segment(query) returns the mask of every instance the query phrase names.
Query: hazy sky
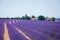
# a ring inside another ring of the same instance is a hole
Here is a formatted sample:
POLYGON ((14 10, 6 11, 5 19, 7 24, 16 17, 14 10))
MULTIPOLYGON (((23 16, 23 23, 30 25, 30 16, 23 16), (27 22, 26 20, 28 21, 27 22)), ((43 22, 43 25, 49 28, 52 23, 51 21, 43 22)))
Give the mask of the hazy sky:
POLYGON ((26 14, 29 16, 35 15, 36 16, 42 15, 52 17, 57 17, 55 18, 60 17, 60 0, 0 0, 0 17, 6 17, 7 16, 11 17, 20 16, 20 17, 25 15, 26 14))

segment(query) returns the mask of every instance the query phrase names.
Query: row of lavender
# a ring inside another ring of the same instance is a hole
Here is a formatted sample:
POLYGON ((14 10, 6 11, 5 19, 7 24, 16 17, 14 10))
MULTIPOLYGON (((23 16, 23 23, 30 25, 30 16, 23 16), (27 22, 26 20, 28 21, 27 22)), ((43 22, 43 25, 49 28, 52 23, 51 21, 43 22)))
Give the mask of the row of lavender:
POLYGON ((7 20, 0 19, 0 40, 3 40, 3 36, 4 30, 4 22, 7 20))
POLYGON ((0 40, 4 40, 4 35, 3 37, 4 33, 4 25, 5 21, 6 23, 8 30, 10 40, 28 40, 14 28, 14 26, 9 24, 9 21, 12 21, 12 19, 0 19, 0 40))
POLYGON ((60 39, 60 25, 59 25, 60 23, 59 22, 52 22, 50 21, 50 22, 49 21, 39 21, 39 20, 20 20, 20 22, 17 22, 16 24, 13 25, 16 25, 17 27, 20 28, 23 32, 25 32, 28 36, 31 37, 32 39, 35 40, 35 39, 38 40, 38 39, 45 40, 46 39, 46 40, 49 40, 50 39, 51 40, 51 39, 54 39, 55 40, 55 39, 57 40, 57 39, 60 39), (40 35, 40 36, 37 36, 37 35, 40 35), (36 32, 34 33, 34 32, 36 32), (43 35, 41 36, 41 35, 43 35), (36 33, 36 34, 35 33, 36 33), (42 36, 43 36, 43 37, 42 36), (34 37, 34 38, 33 37, 34 37), (42 37, 42 38, 41 38, 42 37), (44 38, 44 39, 43 39, 44 38))
POLYGON ((16 30, 14 25, 13 24, 9 24, 9 20, 7 23, 7 25, 8 29, 10 38, 10 40, 27 40, 25 37, 16 30))
POLYGON ((4 25, 3 27, 4 22, 8 21, 7 22, 7 25, 10 37, 11 40, 28 40, 14 28, 15 26, 21 30, 23 32, 29 37, 33 40, 53 40, 51 39, 56 40, 60 40, 60 22, 55 22, 47 21, 33 20, 17 20, 17 23, 15 18, 15 20, 13 19, 10 21, 13 21, 14 20, 15 23, 12 22, 12 24, 13 25, 9 24, 10 19, 3 19, 5 20, 1 19, 0 20, 0 40, 4 40, 3 39, 4 25))

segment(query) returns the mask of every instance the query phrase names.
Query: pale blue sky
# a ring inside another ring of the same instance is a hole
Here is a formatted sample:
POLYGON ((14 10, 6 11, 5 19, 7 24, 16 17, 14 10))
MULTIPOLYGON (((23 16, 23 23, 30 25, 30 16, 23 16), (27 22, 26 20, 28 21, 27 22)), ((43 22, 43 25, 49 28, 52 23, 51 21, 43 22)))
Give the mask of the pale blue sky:
POLYGON ((60 16, 60 0, 0 0, 0 17, 4 17, 8 16, 11 17, 20 16, 20 17, 25 15, 26 14, 29 16, 35 15, 36 17, 40 15, 42 15, 46 16, 59 18, 60 16))

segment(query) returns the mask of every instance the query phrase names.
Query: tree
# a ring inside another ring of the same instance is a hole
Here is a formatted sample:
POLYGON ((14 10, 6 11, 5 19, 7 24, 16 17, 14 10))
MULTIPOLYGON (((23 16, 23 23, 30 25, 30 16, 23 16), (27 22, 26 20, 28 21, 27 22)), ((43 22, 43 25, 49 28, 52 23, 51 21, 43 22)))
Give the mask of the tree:
POLYGON ((20 19, 20 17, 18 16, 16 17, 14 18, 16 19, 20 19))
POLYGON ((28 15, 27 17, 27 13, 24 17, 23 15, 21 19, 26 20, 30 20, 31 19, 28 15))
POLYGON ((38 20, 45 20, 45 17, 41 15, 38 17, 38 20))
POLYGON ((24 16, 22 16, 21 19, 24 19, 24 16))
POLYGON ((52 17, 52 21, 55 21, 56 18, 52 17))
POLYGON ((32 18, 35 18, 34 14, 33 16, 32 14, 32 18))
POLYGON ((30 20, 31 19, 28 15, 27 17, 27 13, 24 18, 26 20, 30 20))

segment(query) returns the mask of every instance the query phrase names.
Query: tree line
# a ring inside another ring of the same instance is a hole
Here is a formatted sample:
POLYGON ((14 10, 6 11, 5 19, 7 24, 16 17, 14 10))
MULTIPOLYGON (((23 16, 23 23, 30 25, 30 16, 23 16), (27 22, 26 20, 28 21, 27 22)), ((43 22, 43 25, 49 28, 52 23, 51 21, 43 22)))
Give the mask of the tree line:
MULTIPOLYGON (((30 17, 26 14, 25 16, 20 17, 18 16, 13 18, 12 16, 10 19, 31 20, 32 19, 32 20, 48 20, 48 21, 55 21, 56 18, 55 17, 47 18, 45 16, 42 15, 39 15, 38 17, 36 17, 33 15, 30 17), (37 18, 37 19, 36 19, 37 18)), ((9 19, 9 17, 6 18, 9 19)))
MULTIPOLYGON (((42 15, 40 15, 37 17, 34 16, 33 14, 32 16, 30 17, 26 14, 25 16, 23 16, 21 18, 17 16, 17 17, 15 17, 16 19, 21 19, 21 20, 30 20, 34 18, 34 20, 46 20, 46 17, 42 15), (37 18, 37 19, 36 19, 37 18)), ((47 18, 48 21, 55 21, 56 18, 55 17, 52 17, 49 19, 49 18, 47 18)))

